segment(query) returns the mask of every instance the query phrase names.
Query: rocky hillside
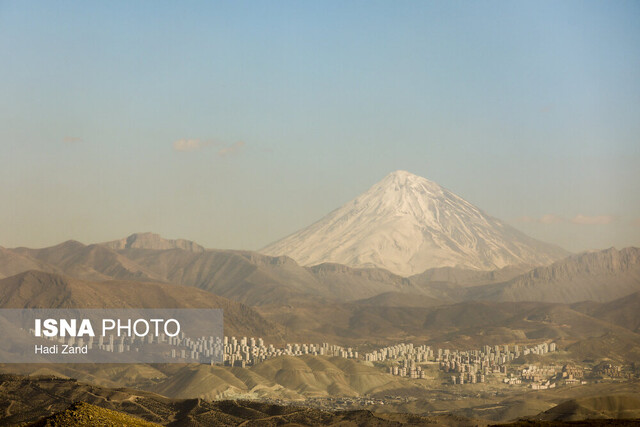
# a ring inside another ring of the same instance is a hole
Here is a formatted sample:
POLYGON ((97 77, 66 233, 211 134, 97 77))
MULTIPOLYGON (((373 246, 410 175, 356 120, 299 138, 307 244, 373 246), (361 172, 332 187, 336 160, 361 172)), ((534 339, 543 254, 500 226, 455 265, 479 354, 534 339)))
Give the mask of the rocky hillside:
POLYGON ((194 288, 177 286, 159 283, 124 281, 92 282, 76 279, 61 275, 36 271, 30 271, 0 280, 0 308, 220 308, 224 310, 224 327, 226 335, 249 336, 260 336, 279 342, 284 339, 284 332, 280 326, 266 320, 252 308, 237 302, 194 288))
POLYGON ((613 248, 601 251, 590 252, 574 255, 545 267, 539 267, 503 283, 475 288, 468 293, 467 299, 483 299, 503 301, 541 301, 571 303, 588 300, 602 302, 610 301, 640 291, 640 248, 631 247, 620 250, 613 248))

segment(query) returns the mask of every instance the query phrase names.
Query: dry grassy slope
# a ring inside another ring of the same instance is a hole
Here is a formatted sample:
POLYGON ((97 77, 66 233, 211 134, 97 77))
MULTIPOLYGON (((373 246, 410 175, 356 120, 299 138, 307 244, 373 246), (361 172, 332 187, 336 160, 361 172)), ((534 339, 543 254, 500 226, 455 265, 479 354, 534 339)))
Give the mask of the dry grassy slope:
MULTIPOLYGON (((531 417, 572 399, 580 400, 613 396, 639 396, 640 384, 637 380, 620 383, 603 383, 538 391, 524 390, 504 390, 496 395, 484 385, 471 386, 461 390, 449 389, 439 390, 439 383, 419 388, 409 380, 398 379, 401 385, 386 383, 380 388, 373 388, 373 395, 400 394, 415 397, 415 401, 374 407, 374 411, 420 413, 429 412, 448 413, 448 419, 463 421, 469 418, 498 421, 502 422, 523 417, 531 417)), ((70 381, 43 381, 37 378, 13 378, 0 375, 0 407, 6 408, 0 418, 0 425, 14 424, 20 420, 14 416, 21 412, 23 417, 42 418, 43 411, 55 412, 65 408, 70 402, 80 400, 117 410, 123 410, 153 422, 161 422, 157 415, 179 419, 191 414, 195 418, 206 410, 216 414, 221 411, 228 415, 237 416, 246 410, 232 405, 243 406, 243 402, 220 402, 210 403, 201 400, 181 401, 165 399, 156 394, 128 389, 111 390, 70 381)), ((252 369, 234 368, 230 369, 216 368, 213 375, 208 366, 188 365, 164 365, 160 367, 176 388, 173 392, 179 392, 181 387, 191 388, 194 393, 200 386, 206 395, 208 387, 219 387, 219 383, 236 383, 236 388, 242 390, 243 384, 258 388, 265 378, 252 369)), ((333 370, 337 368, 346 376, 356 374, 367 367, 341 359, 347 366, 321 360, 317 358, 311 358, 321 366, 310 366, 321 383, 326 384, 341 377, 333 370)), ((610 416, 635 416, 627 410, 638 409, 637 402, 627 402, 613 408, 619 412, 615 415, 609 404, 610 416)), ((285 397, 286 388, 269 396, 293 399, 301 397, 299 393, 289 389, 289 396, 285 397)), ((257 397, 260 393, 245 393, 233 394, 231 389, 226 396, 241 397, 257 397)), ((268 374, 275 377, 285 363, 277 363, 268 374)), ((357 376, 365 379, 364 388, 370 388, 372 383, 365 372, 357 376)), ((379 414, 380 419, 395 420, 394 414, 379 414)), ((268 386, 278 390, 279 385, 268 381, 268 386)), ((305 372, 308 368, 295 366, 305 372)), ((285 379, 290 380, 291 375, 287 374, 285 379)), ((282 407, 279 413, 287 409, 282 407)))
POLYGON ((395 389, 415 390, 417 385, 405 379, 391 376, 377 369, 347 359, 308 356, 299 358, 284 356, 263 363, 254 367, 243 368, 237 367, 232 368, 197 364, 132 365, 124 364, 63 365, 59 364, 39 365, 3 365, 0 369, 5 373, 35 376, 44 375, 76 379, 105 387, 135 387, 151 391, 174 398, 202 398, 206 399, 235 398, 254 398, 265 397, 298 400, 306 397, 347 396, 358 396, 367 393, 383 393, 387 390, 395 389))
POLYGON ((249 368, 226 368, 203 365, 191 365, 177 369, 151 388, 154 392, 177 398, 202 398, 211 399, 225 397, 264 397, 292 399, 301 399, 307 397, 347 396, 358 396, 403 388, 412 389, 418 387, 404 378, 394 377, 379 370, 351 360, 336 357, 312 356, 293 357, 289 356, 282 356, 264 362, 249 368))
POLYGON ((640 382, 635 380, 617 383, 615 382, 590 383, 586 385, 567 387, 561 387, 539 391, 529 390, 521 395, 511 396, 501 400, 500 404, 505 407, 513 407, 515 403, 522 401, 531 403, 527 413, 518 414, 511 418, 503 418, 503 420, 511 419, 525 416, 535 418, 537 414, 531 411, 537 405, 545 404, 549 406, 544 412, 570 400, 577 400, 598 398, 604 396, 608 396, 617 395, 621 396, 628 395, 640 396, 640 382))
POLYGON ((440 413, 445 412, 466 418, 479 419, 501 423, 518 419, 525 419, 524 425, 538 425, 525 423, 527 419, 535 418, 538 414, 549 410, 566 401, 574 399, 594 398, 616 395, 640 396, 640 382, 635 380, 623 382, 591 383, 585 385, 562 387, 544 390, 533 390, 529 388, 511 387, 494 388, 490 383, 464 386, 440 388, 429 393, 414 394, 415 400, 394 404, 375 406, 371 409, 377 412, 384 411, 418 413, 440 413))
POLYGON ((530 334, 547 331, 555 335, 546 335, 547 338, 582 338, 604 333, 613 329, 622 329, 608 323, 578 312, 563 304, 541 303, 535 302, 502 303, 492 302, 466 302, 451 305, 436 307, 428 312, 424 320, 424 327, 430 330, 451 331, 479 330, 491 327, 508 327, 514 329, 520 329, 530 334))
POLYGON ((615 362, 626 363, 637 362, 640 358, 640 335, 623 330, 614 330, 606 333, 600 336, 586 338, 570 345, 568 349, 574 356, 578 360, 598 360, 609 359, 615 362))
POLYGON ((538 301, 572 303, 588 300, 600 302, 607 302, 640 291, 640 248, 629 247, 619 251, 614 248, 596 252, 590 252, 574 255, 545 267, 539 267, 501 284, 487 285, 470 289, 465 298, 471 300, 524 301, 538 301))
POLYGON ((3 374, 26 375, 31 377, 44 376, 54 376, 60 378, 71 378, 98 386, 115 388, 124 387, 146 388, 150 384, 155 384, 179 369, 171 365, 169 370, 166 365, 128 364, 6 364, 0 366, 0 370, 3 374))
MULTIPOLYGON (((248 394, 249 390, 244 382, 232 374, 230 370, 219 366, 199 365, 189 365, 191 366, 181 368, 167 377, 161 382, 153 386, 152 390, 160 394, 175 398, 192 398, 215 399, 227 395, 237 395, 248 394)), ((273 397, 278 395, 274 392, 273 397)))
MULTIPOLYGON (((433 341, 437 341, 479 346, 491 342, 514 342, 550 340, 572 342, 586 340, 597 340, 606 334, 615 333, 624 344, 615 351, 615 360, 633 360, 634 355, 640 347, 640 336, 625 329, 604 321, 599 320, 573 310, 568 305, 543 303, 495 303, 469 302, 443 307, 437 307, 427 315, 424 324, 425 332, 431 334, 433 341)), ((583 358, 583 354, 577 351, 576 356, 583 358)))
POLYGON ((533 418, 538 420, 555 421, 577 421, 587 419, 640 419, 640 399, 639 395, 619 394, 614 395, 610 395, 572 399, 564 402, 550 409, 539 414, 533 418))
POLYGON ((38 270, 52 272, 59 272, 59 269, 31 257, 18 253, 13 250, 0 247, 0 279, 18 274, 30 270, 38 270))
POLYGON ((103 408, 83 402, 76 402, 63 411, 57 413, 40 420, 32 424, 32 427, 72 427, 93 426, 114 427, 121 426, 146 427, 160 426, 160 424, 149 422, 125 413, 103 408))
POLYGON ((489 343, 507 343, 548 340, 560 340, 571 342, 587 339, 596 340, 607 333, 615 333, 621 341, 620 345, 612 347, 606 354, 617 354, 616 359, 629 359, 635 352, 634 347, 640 347, 640 335, 624 328, 577 311, 564 304, 529 302, 465 302, 431 307, 398 307, 352 304, 314 305, 258 307, 258 311, 266 317, 289 328, 293 333, 304 334, 312 340, 331 336, 333 341, 344 344, 374 342, 379 344, 407 340, 464 347, 479 346, 489 343))
POLYGON ((81 401, 93 404, 107 409, 118 410, 128 407, 128 413, 152 422, 162 421, 161 417, 154 414, 140 405, 135 406, 131 403, 137 399, 143 399, 156 402, 160 405, 170 406, 170 400, 152 393, 123 389, 107 389, 70 380, 51 378, 33 378, 10 375, 0 375, 0 403, 3 409, 0 419, 0 425, 14 425, 35 421, 67 409, 72 402, 81 401))
POLYGON ((225 333, 230 335, 251 336, 261 336, 278 342, 283 340, 283 331, 281 327, 264 319, 250 307, 210 293, 194 288, 181 287, 160 283, 123 281, 93 282, 76 279, 65 276, 37 271, 30 271, 0 280, 0 307, 7 308, 222 308, 224 312, 224 321, 225 333))
POLYGON ((430 307, 444 304, 442 300, 424 295, 409 294, 400 292, 391 292, 385 292, 372 297, 353 301, 353 304, 364 306, 375 306, 398 307, 430 307))
POLYGON ((633 294, 625 296, 616 300, 605 303, 584 303, 575 305, 575 309, 591 316, 617 325, 628 329, 635 332, 640 332, 640 291, 633 294))
MULTIPOLYGON (((569 387, 562 387, 545 390, 537 390, 515 387, 497 389, 488 384, 466 385, 462 387, 448 387, 426 393, 414 395, 415 399, 400 403, 375 406, 370 410, 377 412, 389 411, 394 412, 421 413, 447 413, 453 417, 458 416, 462 419, 468 419, 483 420, 490 425, 518 425, 522 426, 557 425, 562 424, 540 424, 531 420, 537 415, 554 407, 568 400, 616 395, 638 395, 640 391, 640 384, 637 380, 620 383, 608 383, 592 384, 569 387), (502 423, 520 419, 520 424, 504 424, 502 423)), ((620 424, 618 425, 638 425, 634 423, 620 424)), ((590 423, 578 425, 593 425, 590 423)))
POLYGON ((162 278, 113 250, 101 245, 85 245, 76 241, 68 241, 55 246, 41 249, 18 248, 11 251, 30 258, 47 265, 55 267, 58 271, 72 277, 87 280, 101 281, 110 279, 162 281, 162 278))
MULTIPOLYGON (((56 420, 52 415, 56 413, 66 414, 62 421, 74 422, 65 416, 77 410, 79 416, 91 415, 101 417, 108 413, 107 424, 119 415, 102 410, 112 410, 147 421, 164 425, 201 427, 208 426, 234 426, 323 425, 346 426, 379 426, 420 425, 485 426, 486 422, 453 416, 423 417, 418 415, 393 413, 377 414, 365 410, 333 412, 295 406, 287 406, 247 401, 220 401, 214 402, 198 399, 181 400, 169 399, 156 394, 129 389, 113 389, 98 387, 69 380, 42 378, 29 378, 13 376, 0 376, 0 407, 4 409, 0 414, 0 425, 13 425, 47 419, 56 420), (93 406, 85 404, 72 405, 73 402, 85 402, 93 406)), ((98 423, 88 425, 106 425, 98 423)))
POLYGON ((374 341, 381 343, 396 342, 418 336, 425 337, 420 321, 424 316, 425 308, 387 307, 366 306, 351 304, 299 304, 283 306, 262 306, 256 308, 263 316, 286 327, 293 334, 312 342, 327 341, 345 345, 374 341))

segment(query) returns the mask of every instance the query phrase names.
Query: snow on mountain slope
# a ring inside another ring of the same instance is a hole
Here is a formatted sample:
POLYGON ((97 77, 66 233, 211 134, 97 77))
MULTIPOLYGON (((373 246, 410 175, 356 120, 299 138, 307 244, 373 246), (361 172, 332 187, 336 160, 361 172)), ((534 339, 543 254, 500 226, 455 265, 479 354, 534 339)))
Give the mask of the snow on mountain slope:
POLYGON ((548 264, 569 254, 562 249, 533 239, 495 218, 489 216, 476 207, 436 183, 405 171, 397 171, 390 174, 363 194, 330 213, 314 224, 265 247, 261 252, 270 255, 287 255, 304 265, 314 265, 325 262, 340 263, 355 267, 379 267, 404 276, 420 273, 429 268, 451 266, 479 269, 494 269, 513 264, 548 264))

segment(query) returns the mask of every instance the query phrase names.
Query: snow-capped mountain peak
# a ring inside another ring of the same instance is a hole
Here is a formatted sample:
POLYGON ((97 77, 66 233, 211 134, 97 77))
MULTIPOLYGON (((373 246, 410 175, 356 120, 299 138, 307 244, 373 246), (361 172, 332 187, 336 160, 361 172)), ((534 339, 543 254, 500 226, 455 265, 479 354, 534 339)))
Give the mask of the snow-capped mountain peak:
POLYGON ((565 255, 562 249, 535 240, 496 219, 489 216, 473 205, 436 183, 405 171, 397 171, 388 175, 361 195, 330 213, 316 223, 266 247, 261 252, 271 255, 288 255, 303 265, 313 265, 325 262, 334 262, 356 267, 380 267, 405 276, 420 273, 431 267, 454 266, 482 269, 500 268, 510 264, 547 264, 565 255))

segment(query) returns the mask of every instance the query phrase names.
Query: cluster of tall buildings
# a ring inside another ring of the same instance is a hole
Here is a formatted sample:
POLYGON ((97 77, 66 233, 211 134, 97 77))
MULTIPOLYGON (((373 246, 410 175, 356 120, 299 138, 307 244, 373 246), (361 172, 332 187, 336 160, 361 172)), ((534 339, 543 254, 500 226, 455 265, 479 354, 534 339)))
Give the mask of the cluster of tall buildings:
POLYGON ((484 351, 480 350, 461 351, 446 349, 438 349, 436 360, 439 364, 439 368, 446 373, 451 373, 451 380, 452 384, 485 383, 485 375, 492 373, 498 373, 507 367, 501 364, 502 359, 499 353, 494 353, 492 346, 484 351), (489 353, 484 352, 489 349, 489 353))
POLYGON ((393 375, 407 376, 413 378, 425 378, 425 372, 416 364, 423 363, 437 363, 442 371, 453 374, 451 380, 453 384, 484 383, 486 374, 507 374, 506 364, 522 355, 535 354, 544 354, 549 352, 556 351, 556 343, 544 343, 531 346, 506 345, 486 346, 480 349, 463 351, 444 348, 432 349, 429 345, 415 346, 409 342, 382 348, 365 354, 363 359, 370 362, 382 362, 387 361, 400 362, 402 366, 389 366, 389 373, 393 375))
POLYGON ((616 365, 609 363, 603 363, 593 369, 593 374, 596 376, 616 378, 633 378, 633 371, 624 371, 622 366, 616 365))
MULTIPOLYGON (((441 369, 445 372, 455 373, 459 375, 452 375, 452 384, 459 384, 485 382, 485 375, 492 374, 507 374, 507 364, 522 355, 535 354, 544 354, 552 351, 556 351, 556 343, 542 343, 531 347, 515 345, 511 346, 507 345, 498 345, 492 346, 486 345, 479 349, 463 351, 444 349, 438 349, 436 359, 439 363, 441 369)), ((516 383, 515 380, 507 379, 511 383, 516 383)))
POLYGON ((495 373, 506 374, 507 370, 506 364, 522 355, 535 354, 544 354, 549 352, 556 351, 556 343, 543 343, 533 346, 506 345, 486 346, 480 349, 463 351, 443 348, 432 349, 429 345, 415 346, 410 343, 403 343, 386 347, 365 354, 363 360, 373 362, 400 362, 401 366, 389 366, 389 372, 393 375, 406 376, 414 378, 425 378, 425 374, 418 364, 423 363, 437 363, 442 372, 456 374, 451 376, 453 384, 485 382, 485 375, 495 373))
MULTIPOLYGON (((193 339, 181 335, 182 336, 170 337, 167 338, 167 342, 171 347, 171 358, 190 359, 197 362, 216 361, 222 361, 223 355, 222 340, 218 337, 201 337, 193 339)), ((163 342, 164 338, 161 333, 160 342, 163 342)))
POLYGON ((223 342, 223 364, 229 366, 239 366, 243 367, 247 366, 254 365, 268 359, 284 355, 294 356, 311 355, 334 356, 350 359, 358 359, 358 352, 350 348, 346 348, 336 345, 331 345, 327 343, 317 344, 308 344, 288 343, 283 346, 277 348, 270 344, 266 346, 262 338, 251 338, 243 337, 239 340, 235 337, 229 337, 225 336, 223 342))
POLYGON ((376 362, 380 362, 388 360, 396 361, 399 360, 410 360, 420 363, 433 360, 434 355, 433 351, 430 347, 425 345, 419 346, 415 346, 411 343, 401 343, 396 345, 385 347, 366 354, 364 356, 364 361, 376 362))
POLYGON ((524 381, 530 383, 531 388, 535 390, 540 390, 553 388, 560 384, 587 384, 582 379, 584 376, 584 370, 575 366, 567 365, 562 366, 556 365, 540 366, 530 365, 520 371, 520 378, 524 381))
MULTIPOLYGON (((168 357, 182 361, 206 363, 245 367, 257 364, 268 359, 285 355, 291 356, 314 355, 340 357, 348 359, 359 359, 359 353, 353 349, 327 343, 317 344, 288 343, 280 347, 265 344, 263 338, 209 337, 190 338, 181 333, 174 337, 166 337, 161 333, 156 339, 151 335, 144 337, 116 337, 112 335, 105 337, 100 336, 96 341, 70 337, 55 339, 69 345, 84 346, 114 353, 138 351, 151 344, 161 345, 162 350, 168 357)), ((426 379, 426 373, 420 365, 428 363, 437 364, 442 371, 452 374, 451 379, 453 384, 480 383, 485 382, 485 375, 494 373, 507 374, 506 364, 521 355, 536 354, 543 354, 556 351, 556 343, 543 343, 532 346, 505 345, 485 346, 480 349, 462 351, 443 348, 434 349, 426 345, 415 346, 411 343, 401 343, 396 345, 384 347, 364 354, 362 359, 371 362, 390 362, 389 374, 417 379, 426 379)), ((519 379, 537 382, 558 372, 560 367, 552 366, 537 367, 530 366, 522 371, 519 379)), ((579 375, 569 371, 571 379, 579 375)))
POLYGON ((457 375, 452 375, 451 378, 452 384, 463 384, 468 383, 466 384, 485 383, 485 375, 480 372, 471 371, 467 373, 461 373, 457 375))
POLYGON ((535 354, 543 354, 556 351, 556 343, 543 343, 531 347, 515 345, 511 346, 507 345, 485 346, 481 349, 477 350, 463 351, 444 349, 441 348, 433 349, 429 346, 424 345, 420 346, 415 346, 411 343, 402 343, 395 345, 386 347, 364 354, 364 360, 373 362, 378 361, 405 359, 414 360, 419 363, 426 362, 445 362, 455 360, 458 358, 467 360, 474 359, 482 359, 487 361, 496 362, 493 364, 503 364, 522 355, 535 354))
POLYGON ((521 379, 527 381, 536 382, 540 382, 546 379, 555 375, 562 370, 562 366, 554 365, 546 365, 542 366, 530 365, 522 369, 521 374, 521 379))
POLYGON ((402 365, 402 366, 395 365, 389 367, 389 372, 391 375, 407 377, 415 379, 426 379, 426 372, 420 366, 416 365, 416 361, 412 360, 404 359, 402 365))
MULTIPOLYGON (((179 359, 180 361, 206 363, 223 361, 223 349, 221 337, 206 336, 191 338, 181 332, 176 336, 170 337, 161 332, 156 338, 151 334, 141 337, 135 335, 129 336, 118 336, 111 334, 106 336, 90 337, 41 337, 70 347, 86 347, 87 351, 83 355, 94 349, 110 353, 121 353, 156 352, 166 359, 179 359), (154 346, 152 351, 150 346, 154 346)), ((32 328, 29 332, 34 336, 34 332, 32 328)))

